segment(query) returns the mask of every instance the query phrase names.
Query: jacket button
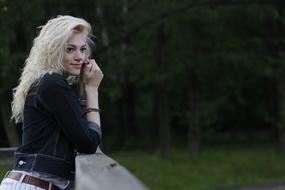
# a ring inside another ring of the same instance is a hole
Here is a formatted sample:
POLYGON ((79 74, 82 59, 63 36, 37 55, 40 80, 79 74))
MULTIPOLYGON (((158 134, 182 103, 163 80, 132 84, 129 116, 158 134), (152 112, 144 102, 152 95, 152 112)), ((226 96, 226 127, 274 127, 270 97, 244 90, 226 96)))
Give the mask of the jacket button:
POLYGON ((20 160, 19 163, 19 165, 22 165, 26 163, 22 160, 20 160))

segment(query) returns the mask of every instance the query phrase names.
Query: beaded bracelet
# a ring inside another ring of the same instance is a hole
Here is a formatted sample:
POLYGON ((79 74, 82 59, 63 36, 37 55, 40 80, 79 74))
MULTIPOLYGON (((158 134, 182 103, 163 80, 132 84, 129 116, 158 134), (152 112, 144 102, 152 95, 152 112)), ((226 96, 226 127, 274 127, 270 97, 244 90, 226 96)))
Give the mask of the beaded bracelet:
POLYGON ((97 108, 86 108, 85 111, 85 115, 86 115, 90 112, 99 112, 100 114, 101 110, 97 108))

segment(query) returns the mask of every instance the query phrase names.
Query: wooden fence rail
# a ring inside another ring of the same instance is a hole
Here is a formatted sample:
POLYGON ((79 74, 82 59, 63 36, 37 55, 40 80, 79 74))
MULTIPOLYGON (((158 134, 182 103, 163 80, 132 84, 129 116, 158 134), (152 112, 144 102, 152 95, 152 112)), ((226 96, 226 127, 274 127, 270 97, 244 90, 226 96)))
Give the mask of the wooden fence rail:
POLYGON ((6 157, 10 156, 9 157, 11 156, 12 157, 14 153, 14 151, 15 151, 17 147, 9 147, 5 148, 0 148, 0 158, 6 157))
POLYGON ((90 154, 78 155, 76 158, 76 177, 75 184, 76 190, 135 190, 144 190, 149 189, 145 185, 138 180, 138 179, 122 166, 112 159, 105 155, 99 148, 95 154, 90 154))
MULTIPOLYGON (((75 188, 77 190, 137 190, 148 190, 148 188, 126 169, 111 158, 107 156, 98 148, 97 152, 94 154, 81 154, 77 155, 76 160, 76 165, 75 188)), ((16 148, 15 146, 10 148, 0 148, 0 158, 9 156, 13 157, 12 156, 16 148)))

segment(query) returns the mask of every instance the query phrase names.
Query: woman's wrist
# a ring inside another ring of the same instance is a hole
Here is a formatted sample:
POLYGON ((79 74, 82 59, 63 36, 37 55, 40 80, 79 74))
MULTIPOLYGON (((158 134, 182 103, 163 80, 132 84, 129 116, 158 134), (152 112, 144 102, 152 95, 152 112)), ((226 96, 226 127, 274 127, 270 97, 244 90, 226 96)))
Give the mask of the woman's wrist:
POLYGON ((86 115, 91 112, 99 113, 102 111, 98 108, 90 107, 88 107, 85 109, 85 113, 84 111, 85 115, 86 115))
POLYGON ((85 87, 86 93, 97 94, 98 94, 98 87, 90 86, 86 85, 85 87))
POLYGON ((98 108, 99 110, 98 95, 98 88, 91 86, 87 86, 86 84, 85 88, 86 92, 86 96, 87 102, 86 100, 86 105, 87 109, 89 107, 98 108))

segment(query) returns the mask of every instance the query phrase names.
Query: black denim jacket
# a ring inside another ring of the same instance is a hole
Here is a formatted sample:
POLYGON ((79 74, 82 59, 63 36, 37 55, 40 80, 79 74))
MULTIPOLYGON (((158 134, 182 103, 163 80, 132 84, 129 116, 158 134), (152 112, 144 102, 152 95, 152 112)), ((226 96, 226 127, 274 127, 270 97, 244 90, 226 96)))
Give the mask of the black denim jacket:
POLYGON ((22 144, 17 150, 14 155, 13 169, 25 171, 34 171, 48 174, 64 178, 70 180, 74 180, 75 162, 76 152, 85 153, 94 153, 96 150, 101 140, 101 129, 96 123, 87 121, 79 99, 75 94, 63 76, 55 73, 51 74, 47 73, 38 81, 34 83, 30 89, 26 98, 24 110, 24 118, 22 128, 23 131, 22 144))

